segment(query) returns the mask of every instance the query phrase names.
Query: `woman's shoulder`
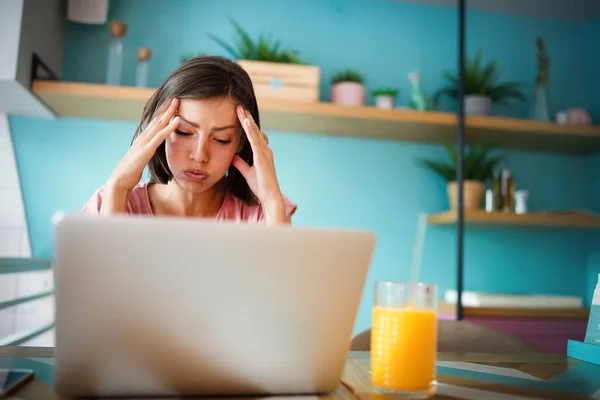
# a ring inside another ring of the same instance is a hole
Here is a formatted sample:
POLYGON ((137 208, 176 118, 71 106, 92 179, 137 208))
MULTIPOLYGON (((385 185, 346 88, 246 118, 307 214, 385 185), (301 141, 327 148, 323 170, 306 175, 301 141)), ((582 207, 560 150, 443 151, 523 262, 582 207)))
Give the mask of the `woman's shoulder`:
MULTIPOLYGON (((262 223, 264 220, 264 213, 261 204, 250 205, 232 194, 228 194, 225 198, 223 205, 217 217, 218 220, 232 220, 240 222, 257 223, 262 223)), ((287 217, 291 217, 297 210, 297 205, 284 195, 283 196, 284 203, 287 217)))
MULTIPOLYGON (((127 208, 127 214, 133 214, 152 215, 152 210, 150 204, 148 193, 148 182, 143 182, 136 185, 129 196, 127 208)), ((104 196, 105 191, 105 187, 103 186, 97 188, 91 196, 86 202, 80 211, 80 214, 91 215, 95 215, 99 214, 104 196)))

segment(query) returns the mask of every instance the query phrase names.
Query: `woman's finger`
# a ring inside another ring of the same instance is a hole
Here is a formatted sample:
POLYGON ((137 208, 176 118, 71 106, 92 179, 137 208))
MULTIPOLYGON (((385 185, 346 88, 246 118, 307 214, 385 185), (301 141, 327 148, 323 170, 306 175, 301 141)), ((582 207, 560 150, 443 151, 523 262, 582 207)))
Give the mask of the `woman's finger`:
POLYGON ((232 165, 237 169, 239 170, 242 175, 246 178, 251 168, 243 159, 236 155, 235 155, 232 161, 232 165))
POLYGON ((257 126, 253 122, 252 116, 244 110, 243 106, 238 106, 237 113, 238 113, 238 117, 254 151, 263 141, 259 134, 259 130, 257 126))
POLYGON ((178 98, 174 98, 171 102, 162 109, 151 122, 144 132, 146 137, 147 135, 149 140, 160 130, 165 127, 170 123, 178 108, 179 102, 178 98))
POLYGON ((260 130, 260 129, 254 120, 252 114, 244 110, 244 112, 248 119, 251 127, 252 127, 253 132, 256 132, 258 138, 262 139, 264 142, 264 144, 268 145, 268 138, 266 134, 260 130))
POLYGON ((156 149, 178 126, 180 122, 180 118, 176 115, 170 122, 167 126, 162 129, 158 130, 157 134, 153 136, 149 142, 150 146, 156 149))

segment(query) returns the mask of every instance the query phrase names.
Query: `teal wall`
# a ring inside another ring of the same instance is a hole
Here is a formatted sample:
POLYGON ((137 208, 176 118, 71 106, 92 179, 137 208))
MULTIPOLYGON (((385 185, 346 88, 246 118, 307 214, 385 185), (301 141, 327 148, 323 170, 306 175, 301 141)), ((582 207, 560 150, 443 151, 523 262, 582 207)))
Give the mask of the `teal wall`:
MULTIPOLYGON (((226 2, 186 0, 171 2, 152 0, 129 0, 111 2, 110 19, 121 19, 129 24, 125 84, 133 83, 135 48, 148 45, 153 51, 151 85, 156 86, 179 62, 180 56, 192 52, 226 53, 205 37, 208 30, 232 41, 234 33, 227 19, 232 15, 253 34, 268 30, 311 62, 322 66, 322 100, 329 100, 329 78, 334 70, 348 65, 364 71, 368 88, 395 86, 402 90, 398 104, 406 104, 409 92, 407 74, 414 68, 421 69, 424 87, 429 93, 441 84, 441 70, 453 68, 456 62, 456 10, 421 7, 386 1, 309 0, 293 3, 274 0, 252 2, 235 0, 226 2)), ((374 230, 379 238, 355 329, 359 331, 369 326, 373 281, 380 279, 408 279, 418 212, 436 212, 448 208, 443 181, 415 163, 420 158, 444 154, 440 146, 272 132, 270 138, 283 191, 300 206, 294 221, 299 225, 352 227, 374 230)), ((136 124, 63 118, 53 121, 14 116, 10 120, 34 256, 52 256, 51 216, 56 210, 77 211, 97 187, 102 185, 128 146, 136 124)), ((588 237, 582 232, 555 229, 499 230, 489 229, 468 229, 465 238, 465 288, 469 290, 518 293, 539 293, 589 296, 589 278, 594 267, 588 261, 588 237)), ((482 45, 486 59, 498 58, 503 78, 522 81, 528 96, 535 76, 535 37, 544 36, 552 59, 550 99, 554 110, 574 105, 600 108, 590 90, 589 80, 600 81, 585 62, 594 53, 587 48, 591 25, 479 13, 468 13, 468 48, 473 50, 482 45)), ((518 188, 530 190, 530 210, 590 208, 594 199, 590 182, 593 161, 582 157, 524 152, 508 152, 508 157, 518 188)), ((69 24, 63 74, 64 80, 102 82, 109 28, 69 24)), ((438 283, 441 291, 455 287, 456 234, 454 228, 428 227, 423 259, 422 280, 438 283)), ((525 117, 527 102, 496 113, 525 117)), ((444 109, 453 109, 453 104, 445 102, 444 109)))
MULTIPOLYGON (((588 68, 587 76, 589 80, 589 84, 591 89, 588 93, 588 102, 592 111, 592 118, 596 121, 600 121, 600 80, 599 76, 600 68, 600 48, 597 41, 600 36, 600 18, 598 18, 587 24, 586 41, 586 64, 588 68)), ((600 272, 600 233, 594 232, 589 238, 588 273, 588 300, 590 303, 594 289, 598 282, 598 275, 600 272)), ((588 169, 590 179, 592 210, 596 212, 600 212, 600 154, 590 157, 588 169)))
MULTIPOLYGON (((591 302, 591 297, 593 294, 595 286, 598 284, 598 275, 600 272, 600 232, 594 232, 589 235, 588 258, 588 273, 587 284, 588 302, 591 302)), ((593 211, 600 212, 600 155, 596 155, 590 158, 589 162, 590 178, 590 182, 592 189, 591 198, 592 196, 593 211)))
POLYGON ((592 117, 596 124, 600 123, 600 80, 599 76, 600 68, 600 47, 598 41, 600 37, 600 18, 597 18, 592 21, 587 23, 585 26, 584 41, 585 39, 585 59, 587 83, 588 88, 587 95, 587 102, 592 117))

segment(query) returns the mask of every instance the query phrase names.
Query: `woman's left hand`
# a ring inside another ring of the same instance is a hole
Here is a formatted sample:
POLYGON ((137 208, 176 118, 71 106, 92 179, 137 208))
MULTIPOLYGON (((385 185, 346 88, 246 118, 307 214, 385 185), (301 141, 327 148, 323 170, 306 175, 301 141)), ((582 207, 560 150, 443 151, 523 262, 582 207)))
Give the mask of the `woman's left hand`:
POLYGON ((238 106, 237 111, 238 117, 250 143, 253 153, 253 166, 249 166, 243 159, 236 155, 232 161, 232 165, 239 170, 246 180, 249 186, 262 205, 267 223, 273 222, 277 223, 288 222, 285 212, 285 207, 277 178, 275 169, 273 152, 268 145, 268 138, 258 127, 253 119, 252 115, 241 106, 238 106))

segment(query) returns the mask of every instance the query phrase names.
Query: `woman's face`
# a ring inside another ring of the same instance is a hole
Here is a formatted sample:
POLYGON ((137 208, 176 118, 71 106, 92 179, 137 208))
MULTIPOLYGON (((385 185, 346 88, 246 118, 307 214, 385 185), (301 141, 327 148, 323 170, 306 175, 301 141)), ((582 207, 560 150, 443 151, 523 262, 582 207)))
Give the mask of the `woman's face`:
POLYGON ((165 144, 167 163, 177 183, 183 188, 191 192, 199 193, 211 188, 222 179, 230 167, 234 156, 239 150, 241 137, 240 133, 242 128, 236 113, 236 105, 233 100, 228 98, 220 98, 199 100, 189 99, 181 99, 177 114, 181 121, 176 131, 167 138, 165 144))

